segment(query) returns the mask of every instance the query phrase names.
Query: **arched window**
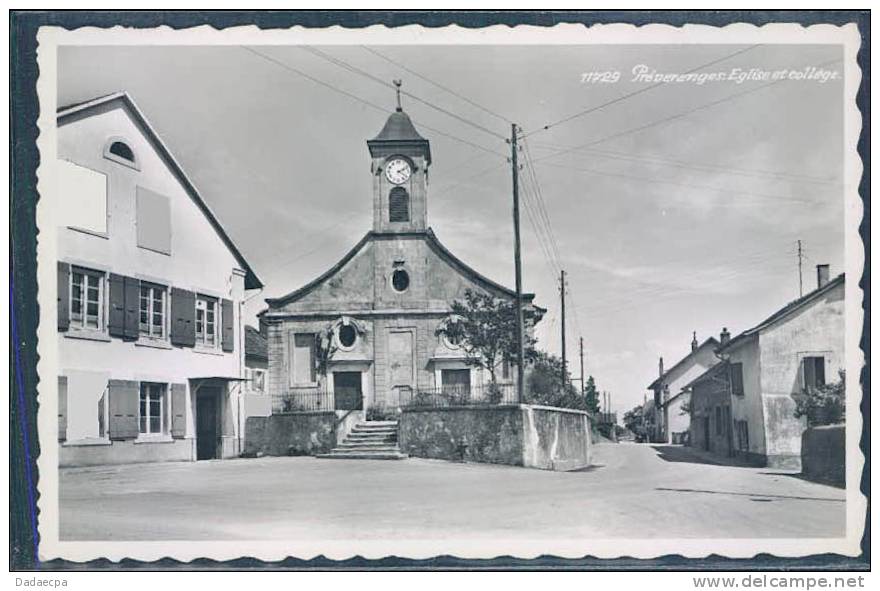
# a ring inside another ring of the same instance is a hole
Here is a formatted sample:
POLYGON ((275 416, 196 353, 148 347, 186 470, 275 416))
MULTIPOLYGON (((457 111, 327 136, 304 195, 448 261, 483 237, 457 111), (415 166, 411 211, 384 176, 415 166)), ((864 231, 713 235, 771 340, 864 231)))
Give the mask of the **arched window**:
POLYGON ((390 191, 389 198, 389 218, 390 222, 408 222, 410 219, 409 204, 409 194, 403 187, 395 187, 390 191))
POLYGON ((133 168, 138 169, 138 164, 136 155, 128 143, 120 138, 111 138, 105 146, 104 151, 104 156, 113 161, 133 168))
POLYGON ((131 162, 134 162, 135 158, 132 150, 125 142, 117 141, 112 143, 109 149, 110 153, 114 154, 122 158, 131 162))

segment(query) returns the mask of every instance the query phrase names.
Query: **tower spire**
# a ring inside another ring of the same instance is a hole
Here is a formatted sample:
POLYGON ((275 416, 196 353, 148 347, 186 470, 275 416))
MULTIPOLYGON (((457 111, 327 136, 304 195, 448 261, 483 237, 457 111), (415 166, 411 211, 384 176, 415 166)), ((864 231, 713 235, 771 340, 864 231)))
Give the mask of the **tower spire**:
POLYGON ((402 80, 396 78, 393 82, 396 92, 396 99, 397 105, 395 110, 399 112, 402 111, 401 98, 401 92, 402 80))

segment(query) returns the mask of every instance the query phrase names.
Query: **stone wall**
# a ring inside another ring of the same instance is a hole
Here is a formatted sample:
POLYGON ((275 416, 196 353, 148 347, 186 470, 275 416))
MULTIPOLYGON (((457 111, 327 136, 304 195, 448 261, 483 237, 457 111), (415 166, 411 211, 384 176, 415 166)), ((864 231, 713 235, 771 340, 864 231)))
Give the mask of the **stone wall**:
POLYGON ((407 408, 403 410, 399 425, 399 439, 402 452, 416 457, 503 464, 554 470, 571 470, 590 466, 591 456, 590 418, 587 413, 565 409, 528 405, 487 405, 483 406, 431 408, 407 408))
POLYGON ((65 443, 60 446, 59 466, 64 467, 138 463, 166 461, 192 461, 196 459, 194 438, 186 438, 162 441, 138 442, 134 440, 82 443, 65 443))
POLYGON ((259 453, 272 456, 299 455, 314 455, 328 452, 338 444, 354 423, 363 418, 361 413, 354 411, 318 411, 316 412, 297 412, 274 414, 267 417, 248 417, 246 424, 245 447, 245 455, 253 455, 259 453))
POLYGON ((802 436, 802 475, 811 480, 828 483, 841 487, 845 486, 845 466, 846 462, 845 441, 845 424, 814 427, 805 430, 802 436))

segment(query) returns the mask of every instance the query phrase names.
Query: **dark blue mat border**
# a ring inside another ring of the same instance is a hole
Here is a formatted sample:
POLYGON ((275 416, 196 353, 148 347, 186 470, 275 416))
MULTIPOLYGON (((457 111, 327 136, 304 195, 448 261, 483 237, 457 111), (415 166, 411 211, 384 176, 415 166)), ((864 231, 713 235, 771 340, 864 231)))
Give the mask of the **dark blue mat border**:
POLYGON ((14 11, 10 11, 10 386, 9 430, 10 434, 10 570, 23 571, 184 570, 451 570, 750 571, 833 571, 870 569, 870 95, 870 11, 808 11, 786 10, 744 11, 392 11, 14 11), (36 302, 36 170, 40 158, 36 147, 38 104, 35 85, 38 77, 36 32, 40 26, 51 25, 73 29, 84 26, 110 27, 117 25, 144 28, 167 25, 177 29, 207 24, 217 28, 254 24, 265 29, 295 26, 322 27, 337 25, 357 28, 381 23, 391 27, 414 24, 437 28, 451 24, 474 28, 497 24, 550 26, 560 23, 602 24, 619 22, 639 25, 657 23, 679 26, 690 23, 723 26, 737 21, 759 25, 776 22, 844 24, 856 22, 863 42, 857 58, 863 76, 856 100, 864 121, 858 148, 865 170, 858 187, 864 203, 864 218, 859 229, 865 248, 865 266, 859 284, 865 293, 865 322, 860 345, 868 361, 861 375, 863 429, 859 443, 867 459, 860 486, 869 499, 861 556, 852 558, 829 554, 790 559, 761 554, 752 559, 731 559, 714 555, 702 560, 671 555, 649 560, 624 558, 609 560, 586 557, 571 560, 547 555, 529 561, 506 556, 484 561, 446 556, 417 560, 389 557, 375 561, 358 557, 339 562, 321 557, 310 560, 293 559, 270 563, 247 557, 225 562, 201 559, 185 563, 168 558, 153 562, 97 560, 81 563, 60 560, 42 563, 36 561, 38 516, 35 507, 39 443, 36 436, 36 361, 36 334, 39 312, 36 302))

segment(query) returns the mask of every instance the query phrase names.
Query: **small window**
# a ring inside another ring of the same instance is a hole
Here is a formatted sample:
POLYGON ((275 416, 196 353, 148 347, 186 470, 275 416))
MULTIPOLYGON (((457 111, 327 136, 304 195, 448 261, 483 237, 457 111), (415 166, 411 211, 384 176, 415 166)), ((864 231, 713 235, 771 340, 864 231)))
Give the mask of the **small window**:
POLYGON ((803 384, 805 390, 815 390, 825 385, 825 359, 821 356, 810 356, 803 358, 803 384))
POLYGON ((170 201, 168 197, 153 192, 142 187, 137 187, 136 206, 136 221, 137 243, 139 247, 165 254, 171 254, 171 230, 170 201))
POLYGON ((389 198, 389 216, 390 222, 406 222, 410 221, 409 202, 410 201, 408 192, 403 187, 395 187, 390 191, 389 198))
POLYGON ((58 181, 60 200, 61 222, 68 227, 104 236, 107 234, 107 175, 64 160, 58 160, 58 167, 59 176, 58 181))
POLYGON ((743 367, 742 363, 730 363, 730 378, 731 390, 734 395, 743 396, 744 394, 743 371, 743 367))
POLYGON ((166 409, 166 384, 150 383, 145 382, 140 384, 139 413, 139 433, 148 435, 165 433, 167 428, 167 423, 165 415, 166 409))
POLYGON ((141 337, 160 339, 164 339, 166 335, 165 323, 167 306, 167 288, 160 286, 141 282, 139 301, 139 333, 141 337))
POLYGON ((110 153, 133 163, 135 162, 135 157, 133 151, 126 143, 120 141, 116 141, 111 144, 109 151, 110 153))
POLYGON ((214 298, 198 295, 196 299, 196 344, 202 346, 212 348, 216 347, 219 341, 218 334, 218 300, 214 298))
POLYGON ((112 138, 105 144, 104 151, 104 157, 112 161, 134 169, 139 170, 138 160, 133 150, 125 140, 118 138, 112 138))
POLYGON ((257 392, 264 392, 265 388, 265 371, 260 369, 253 370, 253 374, 252 389, 257 392))
POLYGON ((73 268, 70 274, 70 323, 72 327, 91 330, 104 330, 104 292, 105 286, 104 273, 81 268, 73 268))
POLYGON ((348 349, 352 348, 355 344, 357 339, 357 330, 351 325, 343 325, 345 324, 339 326, 337 334, 339 343, 343 348, 348 349))
POLYGON ((408 273, 402 269, 398 269, 393 272, 392 277, 392 285, 394 289, 398 292, 403 292, 407 290, 410 282, 408 273))

